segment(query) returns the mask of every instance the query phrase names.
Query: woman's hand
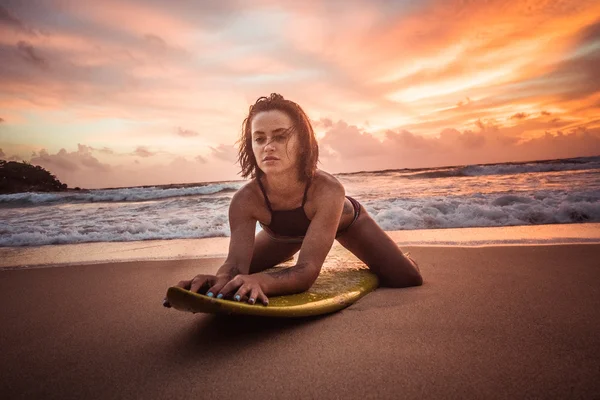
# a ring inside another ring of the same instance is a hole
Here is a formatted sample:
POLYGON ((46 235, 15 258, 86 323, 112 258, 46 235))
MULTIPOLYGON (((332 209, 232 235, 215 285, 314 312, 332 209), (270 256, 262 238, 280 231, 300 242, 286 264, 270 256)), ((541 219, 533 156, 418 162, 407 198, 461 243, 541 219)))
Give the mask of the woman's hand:
MULTIPOLYGON (((189 280, 183 280, 176 284, 175 287, 179 287, 191 291, 191 292, 202 293, 206 290, 206 295, 211 297, 217 292, 214 288, 222 288, 230 280, 230 276, 226 275, 210 275, 200 274, 189 280)), ((171 306, 166 297, 163 301, 163 306, 167 307, 171 307, 171 306)))
MULTIPOLYGON (((260 279, 257 274, 251 275, 240 275, 242 274, 236 276, 228 282, 219 290, 217 298, 226 297, 233 293, 233 300, 238 301, 246 300, 250 304, 254 304, 259 299, 265 306, 268 305, 268 300, 260 283, 260 279)), ((218 284, 213 287, 216 289, 218 284)))

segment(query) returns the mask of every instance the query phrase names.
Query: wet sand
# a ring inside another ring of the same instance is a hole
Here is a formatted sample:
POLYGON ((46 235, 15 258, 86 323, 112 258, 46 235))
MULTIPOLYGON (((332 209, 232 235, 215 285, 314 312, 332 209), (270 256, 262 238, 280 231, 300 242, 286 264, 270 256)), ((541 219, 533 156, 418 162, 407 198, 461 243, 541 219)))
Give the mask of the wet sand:
POLYGON ((600 244, 472 247, 404 247, 419 263, 426 283, 421 287, 402 289, 380 288, 343 311, 323 317, 298 320, 280 320, 188 314, 160 306, 168 285, 201 272, 215 272, 222 258, 114 263, 0 271, 1 327, 0 388, 1 398, 114 399, 215 398, 219 399, 344 398, 398 398, 491 399, 540 398, 549 399, 600 398, 600 244))

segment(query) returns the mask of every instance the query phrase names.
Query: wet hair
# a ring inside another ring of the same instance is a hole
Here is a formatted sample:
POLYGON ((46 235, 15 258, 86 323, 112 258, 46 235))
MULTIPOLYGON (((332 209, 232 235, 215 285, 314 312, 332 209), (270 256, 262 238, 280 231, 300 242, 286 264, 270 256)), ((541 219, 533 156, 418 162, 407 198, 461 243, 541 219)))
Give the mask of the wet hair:
POLYGON ((280 94, 273 93, 268 97, 260 97, 254 104, 250 106, 248 115, 243 122, 238 155, 238 160, 240 164, 242 177, 260 178, 264 173, 258 166, 252 147, 252 135, 251 126, 253 118, 259 113, 267 111, 276 110, 282 111, 288 115, 292 121, 292 125, 293 130, 298 136, 300 145, 299 150, 299 176, 300 180, 305 181, 311 179, 316 171, 319 151, 318 146, 312 126, 309 119, 299 105, 292 101, 284 99, 280 94))

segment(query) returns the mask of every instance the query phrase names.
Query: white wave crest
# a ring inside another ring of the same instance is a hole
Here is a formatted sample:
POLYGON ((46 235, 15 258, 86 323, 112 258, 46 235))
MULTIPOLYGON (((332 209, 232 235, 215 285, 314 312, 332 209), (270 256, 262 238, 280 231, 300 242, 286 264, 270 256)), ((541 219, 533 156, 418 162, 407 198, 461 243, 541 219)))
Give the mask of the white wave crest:
POLYGON ((182 187, 174 188, 148 187, 113 189, 108 189, 92 190, 79 193, 69 192, 47 193, 30 192, 4 195, 0 195, 0 203, 20 205, 29 204, 33 204, 77 202, 117 202, 157 200, 174 197, 201 195, 207 195, 229 191, 237 191, 245 182, 229 182, 227 183, 210 184, 199 186, 182 187))

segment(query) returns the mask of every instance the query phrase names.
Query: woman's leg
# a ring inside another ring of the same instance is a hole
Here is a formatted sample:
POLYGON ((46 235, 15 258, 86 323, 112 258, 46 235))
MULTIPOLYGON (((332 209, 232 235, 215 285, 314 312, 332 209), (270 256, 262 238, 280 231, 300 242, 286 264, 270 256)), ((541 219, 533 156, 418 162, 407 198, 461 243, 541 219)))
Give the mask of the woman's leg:
POLYGON ((378 277, 382 286, 399 287, 420 286, 423 282, 420 272, 416 263, 406 256, 402 252, 389 236, 382 230, 362 206, 360 215, 353 225, 343 234, 337 238, 338 242, 351 252, 368 266, 378 277))
POLYGON ((255 241, 253 254, 249 274, 260 272, 276 265, 291 258, 300 248, 302 243, 289 243, 277 241, 272 238, 264 231, 260 231, 255 237, 255 241))

